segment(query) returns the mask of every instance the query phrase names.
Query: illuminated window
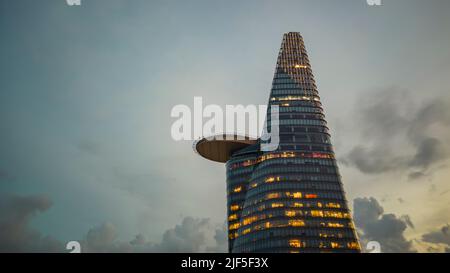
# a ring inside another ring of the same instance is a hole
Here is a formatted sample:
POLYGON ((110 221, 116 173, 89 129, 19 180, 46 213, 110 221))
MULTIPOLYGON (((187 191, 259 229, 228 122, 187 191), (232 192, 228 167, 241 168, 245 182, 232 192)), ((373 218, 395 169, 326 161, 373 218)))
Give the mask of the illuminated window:
POLYGON ((271 228, 271 223, 270 222, 266 222, 264 226, 266 227, 264 228, 271 228))
POLYGON ((312 154, 312 158, 330 159, 333 159, 334 157, 332 155, 323 153, 313 152, 312 154))
MULTIPOLYGON (((333 159, 334 155, 333 154, 317 152, 307 153, 288 152, 285 152, 281 153, 276 153, 266 154, 261 156, 254 160, 249 160, 244 162, 236 163, 228 167, 232 170, 243 166, 244 167, 253 165, 264 161, 269 159, 280 158, 291 158, 295 157, 302 158, 314 158, 329 159, 333 159)), ((282 104, 282 106, 289 106, 289 104, 282 104)), ((276 180, 274 181, 278 181, 280 180, 276 180)), ((278 179, 279 177, 275 178, 278 179)))
POLYGON ((235 230, 239 228, 240 227, 240 223, 239 222, 237 223, 232 224, 229 226, 229 230, 235 230))
POLYGON ((277 208, 282 207, 285 205, 281 203, 272 203, 272 208, 277 208))
POLYGON ((296 198, 302 198, 302 193, 300 192, 295 192, 294 194, 293 192, 293 197, 296 198))
POLYGON ((242 231, 243 236, 244 235, 247 234, 251 232, 251 228, 248 228, 242 231))
POLYGON ((235 188, 234 187, 233 192, 237 193, 242 191, 242 186, 240 186, 235 188))
POLYGON ((233 214, 231 215, 230 215, 228 219, 229 221, 236 220, 237 220, 237 214, 233 214))
POLYGON ((335 242, 331 242, 331 247, 334 248, 340 248, 340 247, 339 243, 335 242))
POLYGON ((326 211, 325 210, 324 215, 325 217, 340 218, 347 218, 346 216, 348 215, 349 217, 348 213, 344 214, 342 212, 326 211))
POLYGON ((289 101, 300 100, 305 101, 316 100, 315 98, 307 96, 286 96, 282 97, 273 97, 272 96, 271 101, 289 101))
POLYGON ((298 69, 299 68, 307 68, 307 66, 299 64, 297 64, 293 67, 296 68, 298 69))
POLYGON ((300 227, 305 226, 305 225, 304 221, 300 220, 289 220, 289 225, 295 227, 300 227))
POLYGON ((293 239, 289 240, 289 246, 291 247, 300 248, 302 245, 300 240, 296 239, 293 239))
POLYGON ((273 177, 269 177, 264 181, 267 183, 271 183, 275 181, 275 178, 273 177))
POLYGON ((278 193, 269 193, 271 194, 267 194, 267 199, 279 198, 280 196, 280 194, 278 193))
POLYGON ((331 222, 326 225, 329 227, 336 228, 340 228, 344 227, 344 225, 339 223, 331 223, 331 222))
POLYGON ((295 217, 296 213, 296 212, 291 210, 287 210, 286 212, 285 210, 285 215, 289 217, 295 217))
POLYGON ((281 156, 283 158, 291 158, 296 156, 297 155, 293 152, 283 152, 281 156))
POLYGON ((243 225, 247 225, 252 223, 258 220, 258 217, 256 216, 251 216, 253 217, 248 217, 243 219, 243 225))
POLYGON ((317 198, 318 197, 317 194, 307 194, 306 193, 305 198, 310 199, 317 198))
POLYGON ((300 208, 304 206, 302 205, 304 204, 296 202, 292 205, 294 205, 294 207, 300 207, 300 208))
POLYGON ((351 249, 360 249, 360 247, 358 243, 356 242, 349 242, 348 244, 347 242, 347 247, 351 249))
POLYGON ((239 205, 231 205, 230 208, 231 211, 235 211, 240 209, 239 205))
POLYGON ((326 207, 331 208, 340 208, 341 206, 339 204, 335 203, 328 203, 327 202, 326 207))
POLYGON ((311 210, 311 216, 316 217, 323 217, 323 211, 319 210, 311 210))

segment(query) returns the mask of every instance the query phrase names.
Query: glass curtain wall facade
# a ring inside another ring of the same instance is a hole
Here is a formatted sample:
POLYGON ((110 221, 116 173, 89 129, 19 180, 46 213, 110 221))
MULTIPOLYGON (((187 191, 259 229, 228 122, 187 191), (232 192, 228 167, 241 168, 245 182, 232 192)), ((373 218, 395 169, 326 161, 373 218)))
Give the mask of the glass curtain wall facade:
POLYGON ((227 183, 229 251, 238 253, 247 252, 360 252, 360 246, 356 234, 330 140, 330 136, 303 39, 299 33, 291 32, 284 35, 278 58, 270 96, 266 126, 270 128, 270 106, 279 105, 279 118, 280 144, 276 151, 266 152, 260 151, 258 143, 234 152, 226 163, 227 175, 227 183))

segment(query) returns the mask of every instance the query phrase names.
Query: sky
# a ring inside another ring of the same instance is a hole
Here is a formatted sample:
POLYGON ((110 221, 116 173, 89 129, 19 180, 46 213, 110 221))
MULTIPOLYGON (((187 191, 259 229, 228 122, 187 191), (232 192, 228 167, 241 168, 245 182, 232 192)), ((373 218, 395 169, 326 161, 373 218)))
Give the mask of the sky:
POLYGON ((330 129, 344 185, 362 241, 379 240, 387 251, 441 252, 450 250, 450 187, 449 182, 450 88, 450 2, 446 0, 383 0, 383 6, 368 6, 365 0, 302 0, 291 1, 255 0, 233 1, 209 0, 170 1, 82 0, 81 6, 68 6, 64 0, 0 0, 0 205, 0 251, 60 251, 67 241, 78 240, 94 251, 226 251, 224 224, 226 212, 225 169, 223 165, 205 160, 194 153, 190 141, 174 141, 169 131, 175 119, 170 116, 171 108, 179 104, 193 105, 194 96, 201 96, 205 104, 266 104, 283 33, 291 31, 300 32, 304 39, 330 129))

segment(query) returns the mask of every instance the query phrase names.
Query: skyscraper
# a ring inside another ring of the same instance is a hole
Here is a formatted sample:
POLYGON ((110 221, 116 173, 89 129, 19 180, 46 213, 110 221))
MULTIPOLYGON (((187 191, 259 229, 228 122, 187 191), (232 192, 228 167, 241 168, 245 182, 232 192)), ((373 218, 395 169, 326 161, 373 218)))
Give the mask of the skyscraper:
POLYGON ((275 151, 265 152, 260 147, 262 140, 258 139, 211 140, 203 139, 195 143, 195 150, 204 157, 216 161, 226 163, 229 249, 230 252, 360 252, 360 246, 356 234, 330 140, 330 136, 302 36, 298 33, 291 32, 284 35, 278 58, 269 101, 266 125, 269 130, 271 122, 269 113, 272 106, 279 105, 279 131, 280 143, 275 151))

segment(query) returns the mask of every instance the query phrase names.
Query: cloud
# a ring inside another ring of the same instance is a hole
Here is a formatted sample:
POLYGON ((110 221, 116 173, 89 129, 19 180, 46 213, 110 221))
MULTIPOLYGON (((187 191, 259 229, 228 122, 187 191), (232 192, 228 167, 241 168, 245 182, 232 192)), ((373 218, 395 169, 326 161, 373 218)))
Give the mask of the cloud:
POLYGON ((427 177, 427 175, 419 171, 414 171, 416 172, 412 172, 408 174, 408 179, 411 181, 415 180, 419 180, 427 177))
MULTIPOLYGON (((114 252, 227 252, 227 244, 226 230, 224 225, 213 224, 209 218, 201 218, 185 217, 181 223, 172 228, 165 230, 160 243, 154 243, 146 240, 142 234, 138 234, 131 241, 122 241, 118 239, 118 233, 116 227, 110 223, 104 223, 90 229, 80 241, 82 252, 93 252, 97 253, 114 252)), ((26 196, 2 195, 0 199, 0 252, 65 252, 64 243, 49 236, 43 236, 37 231, 30 227, 30 221, 40 213, 47 211, 53 204, 48 197, 39 195, 26 196)))
POLYGON ((448 224, 438 229, 440 230, 430 232, 422 235, 422 240, 425 242, 437 244, 446 244, 448 249, 449 247, 450 249, 450 225, 448 224))
POLYGON ((393 214, 385 214, 383 208, 374 197, 369 198, 358 198, 354 199, 354 220, 356 225, 359 230, 361 240, 364 244, 370 241, 378 241, 381 245, 382 252, 392 252, 396 253, 411 252, 415 252, 415 250, 412 246, 412 242, 406 239, 404 235, 405 230, 409 227, 415 227, 408 216, 404 216, 398 217, 393 214))
POLYGON ((174 227, 167 230, 163 234, 161 242, 156 244, 152 242, 147 241, 142 234, 138 234, 130 241, 123 241, 117 240, 117 231, 114 225, 107 223, 102 224, 89 230, 84 240, 80 241, 83 252, 152 252, 175 253, 215 252, 226 252, 227 248, 226 231, 211 223, 210 219, 206 218, 202 219, 190 217, 185 217, 182 222, 174 227))
POLYGON ((450 101, 448 97, 438 97, 433 100, 417 103, 410 98, 414 97, 407 91, 394 88, 375 92, 372 96, 360 100, 355 116, 364 144, 354 146, 342 160, 355 167, 364 173, 375 174, 398 171, 408 173, 409 180, 415 180, 425 177, 431 168, 438 163, 450 158, 450 150, 446 141, 450 135, 450 115, 447 110, 450 106, 450 101))
POLYGON ((228 236, 227 225, 225 221, 221 228, 216 228, 214 237, 216 244, 216 246, 212 248, 210 246, 208 249, 209 251, 214 252, 228 252, 228 236))
POLYGON ((38 214, 46 211, 51 207, 52 203, 48 197, 40 195, 23 196, 0 194, 0 252, 60 252, 63 248, 61 243, 55 239, 49 236, 43 236, 29 225, 32 218, 38 214))
POLYGON ((218 250, 223 246, 224 242, 221 231, 217 229, 214 225, 212 225, 209 219, 195 219, 191 217, 185 217, 181 224, 172 229, 167 230, 164 234, 162 242, 158 246, 159 251, 164 252, 196 252, 205 251, 208 249, 214 249, 218 250), (211 244, 210 240, 216 243, 215 244, 211 244))
POLYGON ((414 229, 415 227, 411 220, 410 216, 408 215, 402 215, 400 218, 403 222, 407 224, 407 226, 414 229))

